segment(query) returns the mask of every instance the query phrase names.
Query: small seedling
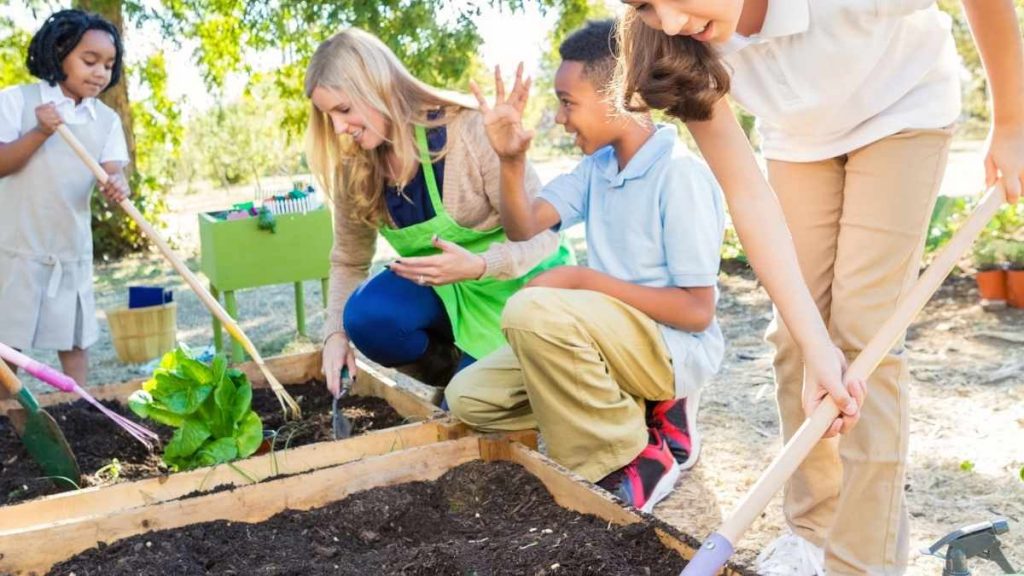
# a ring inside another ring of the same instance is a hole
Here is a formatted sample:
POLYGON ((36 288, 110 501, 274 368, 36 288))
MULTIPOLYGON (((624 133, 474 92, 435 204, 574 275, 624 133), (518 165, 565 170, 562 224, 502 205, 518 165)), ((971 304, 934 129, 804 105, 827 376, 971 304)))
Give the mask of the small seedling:
POLYGON ((111 484, 116 483, 119 479, 123 468, 118 459, 114 458, 111 462, 97 470, 93 475, 99 485, 111 484))

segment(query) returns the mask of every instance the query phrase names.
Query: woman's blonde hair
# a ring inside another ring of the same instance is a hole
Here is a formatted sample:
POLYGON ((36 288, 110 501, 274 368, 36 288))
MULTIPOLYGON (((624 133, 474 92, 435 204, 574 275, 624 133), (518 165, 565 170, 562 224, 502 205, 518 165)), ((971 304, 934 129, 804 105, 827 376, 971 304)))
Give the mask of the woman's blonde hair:
POLYGON ((474 108, 475 104, 469 97, 430 86, 413 77, 390 49, 378 37, 356 28, 349 28, 333 36, 318 47, 311 59, 305 78, 305 93, 308 99, 317 87, 344 91, 352 101, 353 108, 369 107, 378 112, 387 120, 388 128, 381 145, 372 150, 363 150, 347 135, 336 134, 329 116, 312 106, 306 139, 307 157, 311 170, 331 199, 340 194, 351 211, 346 217, 378 228, 389 221, 384 194, 386 155, 393 150, 405 175, 420 161, 413 125, 432 127, 449 123, 461 108, 474 108), (437 119, 428 119, 428 113, 435 110, 444 111, 437 119))
POLYGON ((711 119, 715 103, 728 93, 730 86, 729 70, 712 48, 701 42, 685 36, 671 36, 645 25, 635 8, 629 7, 623 16, 618 29, 619 56, 614 83, 619 108, 627 112, 646 112, 652 109, 661 110, 682 121, 711 119))

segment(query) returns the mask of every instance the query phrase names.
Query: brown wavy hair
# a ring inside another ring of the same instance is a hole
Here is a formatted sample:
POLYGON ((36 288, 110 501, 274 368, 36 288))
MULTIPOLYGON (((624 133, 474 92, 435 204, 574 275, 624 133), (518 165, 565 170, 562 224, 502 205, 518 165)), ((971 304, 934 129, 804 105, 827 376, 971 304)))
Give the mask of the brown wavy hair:
POLYGON ((616 93, 616 101, 621 110, 633 113, 661 110, 682 121, 710 119, 716 103, 730 91, 730 77, 728 68, 715 51, 704 43, 685 36, 671 36, 647 26, 640 18, 635 8, 629 7, 626 11, 618 28, 619 58, 613 85, 616 93))

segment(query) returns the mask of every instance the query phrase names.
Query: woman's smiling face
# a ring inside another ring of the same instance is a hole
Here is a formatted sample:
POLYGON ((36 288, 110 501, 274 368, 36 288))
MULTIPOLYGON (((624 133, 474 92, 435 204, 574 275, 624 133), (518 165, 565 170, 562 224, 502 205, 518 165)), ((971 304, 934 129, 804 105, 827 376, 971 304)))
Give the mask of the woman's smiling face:
POLYGON ((688 36, 702 42, 723 42, 729 39, 735 31, 743 6, 743 0, 623 0, 623 2, 637 10, 638 15, 647 26, 673 36, 680 35, 688 36))

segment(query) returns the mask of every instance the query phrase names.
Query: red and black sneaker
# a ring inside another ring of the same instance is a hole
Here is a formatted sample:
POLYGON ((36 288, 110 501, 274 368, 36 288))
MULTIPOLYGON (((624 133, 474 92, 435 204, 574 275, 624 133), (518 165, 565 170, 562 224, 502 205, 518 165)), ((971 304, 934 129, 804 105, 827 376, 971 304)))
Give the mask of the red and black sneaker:
POLYGON ((642 452, 629 464, 598 481, 598 485, 615 495, 628 504, 644 512, 651 513, 655 505, 671 493, 680 474, 680 469, 671 452, 661 435, 649 429, 649 442, 642 452))
POLYGON ((686 398, 678 399, 653 403, 649 402, 647 406, 647 423, 665 439, 676 461, 683 471, 693 467, 699 458, 700 448, 700 437, 696 426, 700 392, 699 391, 686 398))

